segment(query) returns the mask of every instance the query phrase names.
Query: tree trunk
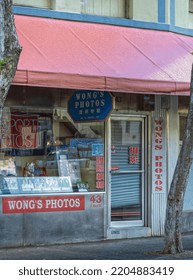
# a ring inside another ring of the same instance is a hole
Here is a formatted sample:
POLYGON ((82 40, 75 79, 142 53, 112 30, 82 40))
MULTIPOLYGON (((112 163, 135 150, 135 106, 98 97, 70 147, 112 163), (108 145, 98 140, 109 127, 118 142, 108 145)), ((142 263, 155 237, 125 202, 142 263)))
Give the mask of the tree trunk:
POLYGON ((185 192, 188 180, 189 173, 193 159, 193 67, 192 70, 191 78, 190 95, 190 102, 185 133, 182 146, 180 153, 174 173, 169 192, 166 212, 165 231, 165 240, 164 253, 172 254, 181 253, 183 250, 182 239, 181 235, 182 213, 184 197, 185 192))
MULTIPOLYGON (((16 71, 19 58, 21 50, 18 40, 15 27, 14 20, 14 16, 12 10, 12 0, 0 0, 0 115, 2 111, 7 94, 16 71)), ((1 115, 0 116, 0 122, 1 120, 1 115)))

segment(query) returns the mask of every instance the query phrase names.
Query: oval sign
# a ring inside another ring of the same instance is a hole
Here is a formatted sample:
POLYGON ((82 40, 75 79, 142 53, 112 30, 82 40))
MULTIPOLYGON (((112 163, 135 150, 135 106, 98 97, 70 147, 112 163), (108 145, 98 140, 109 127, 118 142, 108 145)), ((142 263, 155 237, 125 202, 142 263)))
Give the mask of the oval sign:
POLYGON ((68 112, 73 120, 76 122, 85 121, 104 121, 113 109, 113 99, 112 95, 108 92, 104 91, 84 90, 78 90, 80 91, 75 91, 73 95, 70 98, 68 102, 68 112))

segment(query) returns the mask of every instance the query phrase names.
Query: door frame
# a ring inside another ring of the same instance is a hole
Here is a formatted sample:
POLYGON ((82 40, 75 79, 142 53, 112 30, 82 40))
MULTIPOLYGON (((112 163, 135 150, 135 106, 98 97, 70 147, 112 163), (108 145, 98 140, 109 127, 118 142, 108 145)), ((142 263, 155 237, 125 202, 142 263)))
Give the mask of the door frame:
POLYGON ((106 166, 107 174, 106 178, 107 194, 107 203, 108 207, 107 212, 107 224, 109 228, 115 227, 118 228, 127 228, 137 226, 144 227, 142 226, 147 226, 149 219, 150 215, 150 211, 147 211, 148 209, 150 210, 150 203, 147 202, 150 201, 150 195, 147 189, 150 173, 148 166, 150 155, 150 145, 148 139, 150 139, 150 119, 149 114, 132 114, 119 113, 115 114, 112 114, 110 118, 108 119, 106 129, 106 148, 107 146, 106 153, 106 166), (143 208, 142 213, 142 220, 138 221, 139 220, 133 221, 111 221, 111 119, 130 120, 135 120, 142 121, 142 135, 143 157, 143 164, 142 169, 144 169, 142 182, 143 186, 142 191, 142 198, 143 202, 142 207, 143 208))

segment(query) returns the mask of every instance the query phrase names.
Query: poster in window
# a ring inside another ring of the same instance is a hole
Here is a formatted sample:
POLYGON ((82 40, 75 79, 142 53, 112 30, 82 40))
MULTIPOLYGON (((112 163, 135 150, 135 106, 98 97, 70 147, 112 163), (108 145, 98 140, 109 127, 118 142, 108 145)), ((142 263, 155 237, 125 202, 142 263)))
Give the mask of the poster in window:
POLYGON ((25 116, 11 115, 11 138, 10 147, 16 149, 32 149, 37 148, 38 144, 37 131, 38 122, 38 118, 35 116, 25 116))

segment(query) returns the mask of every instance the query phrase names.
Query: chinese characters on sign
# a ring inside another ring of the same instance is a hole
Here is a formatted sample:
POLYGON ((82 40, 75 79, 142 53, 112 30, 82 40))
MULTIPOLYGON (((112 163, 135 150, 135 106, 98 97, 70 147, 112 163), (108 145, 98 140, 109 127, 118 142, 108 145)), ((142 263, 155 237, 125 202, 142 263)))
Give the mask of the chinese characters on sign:
POLYGON ((129 149, 129 164, 138 164, 139 162, 139 147, 137 146, 130 146, 129 149))
POLYGON ((99 156, 97 157, 96 158, 96 189, 104 189, 105 174, 104 171, 104 156, 99 156))

